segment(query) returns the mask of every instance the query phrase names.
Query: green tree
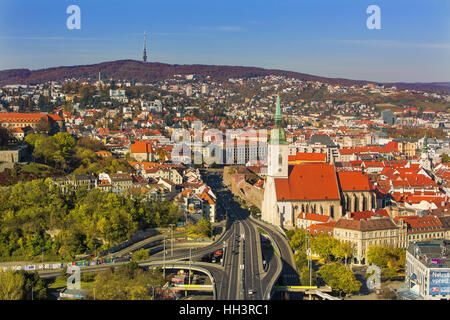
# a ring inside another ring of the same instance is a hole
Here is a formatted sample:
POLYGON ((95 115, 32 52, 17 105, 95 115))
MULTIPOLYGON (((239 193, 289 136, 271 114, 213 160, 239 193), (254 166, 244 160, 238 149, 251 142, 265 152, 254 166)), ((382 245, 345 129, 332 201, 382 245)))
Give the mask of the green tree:
POLYGON ((373 264, 381 268, 386 268, 391 257, 393 257, 392 252, 390 248, 385 246, 371 246, 368 248, 367 255, 367 260, 369 264, 373 264))
POLYGON ((147 300, 151 299, 149 287, 160 288, 166 283, 162 273, 160 270, 145 271, 141 269, 135 264, 130 264, 120 267, 114 270, 110 269, 99 273, 96 277, 93 286, 95 289, 96 295, 96 299, 105 300, 147 300))
POLYGON ((399 272, 405 268, 406 250, 399 248, 393 249, 389 247, 385 246, 372 246, 368 248, 367 256, 369 264, 373 264, 379 266, 382 270, 382 280, 392 279, 398 276, 399 272))
POLYGON ((296 229, 296 230, 292 232, 289 238, 289 243, 291 247, 294 251, 300 250, 304 251, 305 249, 305 236, 311 237, 310 235, 306 235, 306 231, 305 231, 301 229, 296 229))
POLYGON ((337 259, 342 260, 347 259, 352 257, 353 253, 353 248, 351 243, 347 242, 342 242, 338 240, 335 239, 334 244, 332 250, 332 255, 337 259))
POLYGON ((298 270, 300 270, 308 264, 306 253, 305 251, 297 251, 294 255, 294 259, 298 270))
POLYGON ((323 259, 326 261, 329 261, 333 255, 333 249, 335 245, 336 240, 331 236, 329 236, 324 234, 320 234, 318 235, 313 237, 311 243, 311 248, 313 252, 317 254, 323 259))
POLYGON ((25 284, 25 279, 22 274, 15 272, 11 270, 7 270, 6 272, 0 272, 0 300, 22 300, 24 295, 23 288, 25 284))
POLYGON ((148 250, 142 249, 139 250, 133 253, 132 260, 134 261, 138 261, 147 260, 149 258, 149 254, 148 250))
POLYGON ((68 133, 64 132, 59 132, 53 136, 53 138, 58 146, 58 148, 62 153, 62 155, 66 158, 70 157, 71 156, 73 151, 76 144, 76 141, 74 137, 68 133))
POLYGON ((317 285, 317 276, 315 271, 309 269, 308 266, 303 266, 300 270, 300 281, 302 286, 313 286, 317 285))
POLYGON ((338 292, 347 294, 360 291, 361 284, 355 277, 352 271, 338 262, 334 262, 323 265, 319 270, 319 273, 321 277, 325 282, 328 285, 334 290, 338 292))

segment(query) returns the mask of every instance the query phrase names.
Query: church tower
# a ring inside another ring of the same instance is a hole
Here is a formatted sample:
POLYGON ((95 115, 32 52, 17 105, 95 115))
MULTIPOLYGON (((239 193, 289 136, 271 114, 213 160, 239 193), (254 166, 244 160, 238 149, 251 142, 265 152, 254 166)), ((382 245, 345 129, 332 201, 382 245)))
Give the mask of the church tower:
POLYGON ((275 119, 275 125, 270 134, 270 138, 268 144, 268 163, 267 176, 264 188, 264 196, 262 206, 262 219, 267 222, 277 226, 283 226, 283 213, 281 213, 278 206, 278 202, 275 179, 288 179, 288 144, 286 140, 285 132, 282 126, 280 99, 277 95, 275 119))
POLYGON ((268 143, 268 168, 267 175, 278 178, 288 178, 288 156, 289 152, 284 129, 282 127, 281 109, 280 104, 280 99, 279 95, 277 96, 275 117, 274 119, 275 125, 270 134, 270 139, 268 143))

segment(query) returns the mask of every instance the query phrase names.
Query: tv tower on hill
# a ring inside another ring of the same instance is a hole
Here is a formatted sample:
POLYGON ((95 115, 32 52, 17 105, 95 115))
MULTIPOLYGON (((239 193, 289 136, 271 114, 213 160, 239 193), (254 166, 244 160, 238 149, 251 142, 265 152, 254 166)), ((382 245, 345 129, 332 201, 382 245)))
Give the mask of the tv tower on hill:
POLYGON ((144 42, 143 57, 143 62, 147 62, 147 56, 146 41, 146 32, 144 32, 144 42))

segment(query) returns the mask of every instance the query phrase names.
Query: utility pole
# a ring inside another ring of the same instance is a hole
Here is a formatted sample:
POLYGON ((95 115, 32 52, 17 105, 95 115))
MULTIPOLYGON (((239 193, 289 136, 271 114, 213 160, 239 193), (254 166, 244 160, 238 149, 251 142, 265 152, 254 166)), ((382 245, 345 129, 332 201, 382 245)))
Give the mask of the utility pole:
POLYGON ((223 241, 223 248, 222 261, 221 265, 224 266, 225 262, 225 255, 226 253, 228 256, 228 252, 226 252, 227 245, 226 241, 223 241))
POLYGON ((307 257, 307 261, 310 275, 310 286, 312 286, 312 261, 310 245, 310 240, 305 231, 305 248, 307 257))
POLYGON ((173 227, 175 226, 174 224, 170 224, 171 230, 171 255, 173 258, 173 227))
POLYGON ((191 254, 192 248, 190 248, 189 264, 189 276, 188 274, 189 282, 189 286, 191 283, 191 279, 190 274, 191 276, 191 254))
POLYGON ((163 253, 163 277, 165 280, 165 258, 166 254, 165 249, 166 236, 164 236, 163 245, 164 246, 163 253))

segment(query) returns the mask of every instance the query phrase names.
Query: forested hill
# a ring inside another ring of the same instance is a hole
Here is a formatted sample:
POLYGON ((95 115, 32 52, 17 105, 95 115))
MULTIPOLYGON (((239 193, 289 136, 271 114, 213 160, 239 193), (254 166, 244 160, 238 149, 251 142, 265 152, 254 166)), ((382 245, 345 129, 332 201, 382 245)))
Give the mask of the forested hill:
MULTIPOLYGON (((104 79, 126 80, 130 81, 149 82, 166 79, 171 77, 177 74, 181 75, 194 74, 200 76, 209 76, 215 80, 225 80, 229 78, 242 78, 271 75, 291 77, 303 80, 318 81, 325 82, 334 85, 362 85, 368 83, 375 83, 362 80, 353 80, 337 78, 329 78, 294 72, 253 67, 231 66, 203 65, 174 65, 159 63, 148 63, 132 60, 120 60, 118 61, 106 62, 98 64, 66 67, 58 67, 38 70, 20 69, 16 69, 0 71, 0 85, 17 84, 33 84, 74 78, 76 79, 85 78, 97 79, 99 71, 104 79)), ((450 83, 434 83, 430 84, 424 83, 413 84, 395 83, 398 88, 412 89, 441 90, 450 91, 450 83)))

